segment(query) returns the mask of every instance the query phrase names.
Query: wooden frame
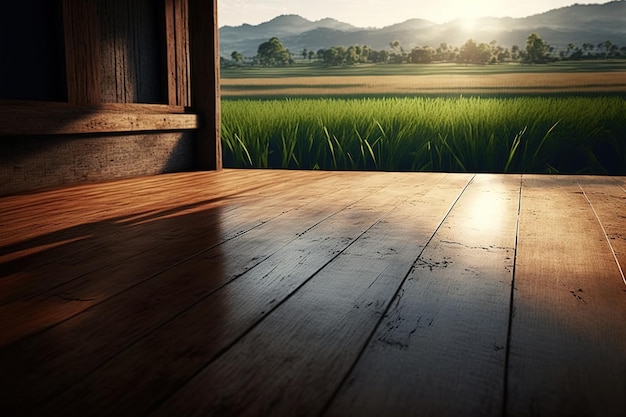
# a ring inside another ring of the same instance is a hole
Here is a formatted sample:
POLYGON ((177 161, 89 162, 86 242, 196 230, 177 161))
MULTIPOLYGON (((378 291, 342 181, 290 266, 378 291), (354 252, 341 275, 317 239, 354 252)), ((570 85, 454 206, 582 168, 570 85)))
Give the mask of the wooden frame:
POLYGON ((0 135, 99 134, 109 132, 166 131, 196 129, 197 150, 197 166, 202 169, 221 169, 220 121, 219 104, 219 55, 217 17, 217 0, 163 0, 167 62, 167 102, 162 104, 122 103, 102 103, 99 48, 100 36, 99 22, 95 3, 89 0, 62 0, 63 11, 66 57, 67 91, 68 102, 0 101, 0 135))
POLYGON ((222 158, 220 134, 221 127, 220 114, 219 71, 219 36, 217 16, 217 0, 188 0, 191 68, 191 89, 192 111, 198 114, 200 118, 200 125, 196 135, 198 163, 200 169, 217 170, 222 169, 222 158))

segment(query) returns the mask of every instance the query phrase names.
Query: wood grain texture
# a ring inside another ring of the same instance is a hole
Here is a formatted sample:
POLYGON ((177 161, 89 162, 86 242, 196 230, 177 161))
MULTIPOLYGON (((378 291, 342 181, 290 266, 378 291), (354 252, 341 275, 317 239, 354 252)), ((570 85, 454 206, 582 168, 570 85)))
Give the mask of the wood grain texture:
POLYGON ((203 414, 226 415, 316 415, 350 367, 403 278, 409 271, 415 259, 466 184, 468 177, 456 177, 412 201, 409 196, 400 204, 385 204, 376 209, 379 218, 331 262, 321 270, 296 293, 218 359, 206 367, 175 396, 159 410, 156 415, 188 414, 193 411, 203 414), (415 206, 430 202, 427 214, 415 206), (232 380, 227 375, 246 374, 246 378, 232 380))
POLYGON ((159 107, 137 111, 140 107, 131 105, 126 109, 119 104, 114 111, 91 107, 83 108, 44 105, 39 107, 19 106, 5 107, 6 111, 0 114, 0 135, 41 135, 95 133, 157 131, 188 130, 199 128, 198 115, 192 114, 158 113, 159 107))
POLYGON ((520 230, 515 279, 514 314, 512 321, 506 414, 512 416, 559 416, 582 415, 622 416, 626 414, 626 402, 622 401, 626 388, 626 308, 626 290, 602 230, 575 177, 525 176, 520 217, 520 230))
MULTIPOLYGON (((208 244, 215 246, 236 238, 263 224, 308 202, 293 197, 284 187, 264 187, 264 202, 256 206, 256 217, 251 217, 243 204, 230 205, 227 212, 223 212, 224 201, 235 196, 242 200, 255 201, 249 190, 257 188, 250 184, 247 189, 235 182, 232 178, 230 182, 221 186, 224 197, 211 199, 194 198, 195 202, 182 206, 176 205, 147 213, 142 211, 143 203, 133 207, 141 209, 137 213, 118 216, 112 211, 96 211, 93 216, 104 216, 104 218, 65 228, 61 233, 53 232, 36 239, 3 248, 2 252, 15 253, 17 248, 24 248, 11 258, 5 257, 1 285, 0 309, 6 317, 20 318, 22 325, 3 328, 0 346, 67 319, 84 310, 107 299, 145 279, 211 248, 208 244), (120 239, 126 243, 121 247, 113 244, 120 239), (28 248, 36 247, 32 255, 28 256, 28 248), (93 252, 97 252, 102 256, 93 258, 93 252), (274 210, 280 204, 281 211, 274 210), (36 279, 44 275, 46 280, 36 279), (190 218, 196 222, 187 223, 190 218), (206 235, 211 232, 210 240, 206 235), (207 227, 198 227, 202 223, 207 227)), ((51 219, 54 225, 63 224, 64 219, 56 215, 51 219)), ((107 202, 98 198, 91 201, 98 205, 112 203, 109 195, 107 202)), ((322 196, 322 190, 318 195, 313 188, 308 201, 322 196)), ((175 194, 168 194, 168 202, 180 198, 175 194)), ((152 200, 149 204, 156 209, 158 201, 152 200)), ((45 225, 40 225, 37 229, 41 233, 45 225)))
POLYGON ((624 415, 626 289, 617 266, 623 261, 621 231, 626 228, 624 179, 617 177, 253 170, 225 170, 171 174, 73 186, 0 198, 0 411, 0 415, 294 415, 511 415, 624 415))
POLYGON ((78 106, 63 102, 12 100, 4 100, 0 99, 0 105, 4 111, 19 111, 27 108, 36 115, 43 111, 55 111, 60 112, 64 111, 69 112, 81 110, 87 112, 103 111, 118 112, 145 113, 152 113, 156 114, 165 113, 185 113, 185 108, 181 105, 158 104, 150 103, 100 103, 92 105, 78 106))
MULTIPOLYGON (((227 243, 210 258, 214 266, 193 266, 188 270, 223 270, 221 281, 227 284, 160 328, 109 363, 105 373, 95 373, 66 394, 57 398, 40 412, 46 414, 64 412, 80 414, 95 404, 107 413, 134 415, 143 414, 152 406, 167 398, 168 394, 192 377, 198 368, 203 367, 272 311, 311 277, 350 245, 351 241, 371 225, 380 214, 375 208, 392 198, 402 197, 397 187, 393 187, 391 194, 374 181, 368 181, 369 186, 352 189, 341 189, 263 225, 239 238, 227 243), (127 382, 117 386, 136 387, 116 390, 98 389, 100 395, 92 397, 89 404, 81 402, 85 392, 100 387, 112 387, 122 379, 127 382), (231 248, 238 248, 242 256, 229 259, 219 253, 232 253, 231 248), (236 310, 218 308, 230 304, 239 306, 236 310), (149 346, 163 346, 150 354, 149 346), (136 361, 139 351, 146 360, 136 361), (294 230, 304 230, 300 233, 294 236, 294 230), (362 213, 358 218, 354 212, 362 213), (141 374, 141 380, 134 379, 141 374)), ((175 273, 180 276, 181 268, 175 273)), ((192 291, 188 284, 186 291, 192 291)), ((428 188, 428 180, 423 187, 428 188)))
POLYGON ((613 179, 601 177, 580 177, 576 182, 584 194, 596 216, 599 223, 603 229, 609 246, 614 255, 625 285, 626 285, 626 280, 624 276, 626 269, 626 231, 623 227, 623 223, 626 218, 626 192, 623 187, 613 179))
MULTIPOLYGON (((36 397, 30 397, 25 403, 13 404, 18 409, 48 397, 68 386, 96 367, 110 355, 173 317, 261 262, 277 249, 293 240, 306 222, 316 223, 316 216, 324 218, 338 208, 329 202, 337 197, 328 191, 332 179, 322 173, 319 195, 315 191, 315 184, 309 184, 311 194, 305 199, 294 198, 287 192, 265 199, 251 211, 230 210, 219 218, 201 218, 206 214, 215 215, 215 209, 209 207, 181 218, 175 217, 172 222, 160 220, 163 231, 174 230, 173 226, 187 224, 204 232, 198 238, 166 235, 167 241, 173 241, 175 245, 161 245, 160 251, 155 253, 141 253, 140 257, 105 266, 95 272, 29 301, 30 310, 21 303, 8 305, 4 310, 11 317, 18 317, 30 330, 41 321, 53 317, 59 324, 35 340, 29 339, 11 346, 10 360, 2 365, 7 377, 26 371, 32 377, 24 380, 24 386, 14 383, 15 393, 23 391, 26 386, 35 387, 36 397), (118 314, 128 318, 118 326, 112 326, 107 322, 97 323, 97 317, 110 317, 118 314), (80 334, 91 342, 76 345, 72 342, 80 334), (315 215, 310 211, 294 212, 294 208, 312 205, 315 215), (275 229, 284 231, 282 235, 270 232, 275 229), (70 363, 81 363, 80 367, 73 368, 70 363), (105 351, 100 350, 104 343, 109 348, 105 351), (197 271, 207 271, 199 276, 197 271), (289 216, 293 211, 296 219, 289 216)), ((27 399, 14 394, 10 402, 27 399)), ((365 197, 371 190, 359 191, 365 197)), ((22 331, 21 326, 13 331, 22 331)), ((149 241, 147 247, 155 244, 149 241)))
POLYGON ((500 416, 502 411, 510 294, 512 281, 520 184, 519 176, 493 176, 478 175, 462 195, 427 247, 420 255, 359 361, 325 415, 334 416, 356 415, 365 416, 395 415, 412 416, 456 416, 461 415, 500 416))
POLYGON ((69 103, 77 105, 91 105, 100 103, 101 99, 100 88, 101 88, 99 47, 100 43, 100 26, 95 2, 87 2, 80 0, 63 0, 63 12, 65 43, 67 84, 68 91, 67 95, 69 103))
POLYGON ((189 88, 190 84, 189 36, 187 0, 165 0, 165 13, 167 48, 168 98, 170 104, 187 106, 191 105, 189 88))
POLYGON ((179 82, 177 74, 177 46, 176 25, 175 4, 175 0, 165 0, 165 5, 164 9, 165 17, 165 33, 167 48, 166 47, 167 61, 167 72, 168 94, 168 104, 172 105, 176 105, 180 102, 179 97, 179 82))

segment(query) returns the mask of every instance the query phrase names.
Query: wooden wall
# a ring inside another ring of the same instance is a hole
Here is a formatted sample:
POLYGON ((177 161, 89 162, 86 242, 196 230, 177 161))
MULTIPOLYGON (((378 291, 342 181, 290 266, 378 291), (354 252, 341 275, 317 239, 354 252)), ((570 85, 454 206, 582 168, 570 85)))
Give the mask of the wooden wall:
POLYGON ((0 152, 10 149, 8 153, 4 154, 0 166, 0 188, 3 194, 12 194, 47 187, 58 187, 81 182, 90 182, 170 172, 178 172, 194 169, 188 161, 193 157, 193 136, 191 132, 164 133, 107 135, 97 137, 81 135, 72 135, 59 140, 45 136, 23 137, 5 137, 0 147, 0 152))
POLYGON ((128 103, 168 103, 167 88, 167 56, 164 6, 163 2, 147 0, 136 1, 118 0, 100 1, 98 13, 100 29, 99 52, 101 75, 101 100, 105 102, 128 103))
POLYGON ((0 89, 0 194, 5 194, 80 182, 194 169, 221 169, 221 151, 219 143, 219 59, 215 0, 26 0, 0 4, 0 24, 3 28, 1 43, 15 64, 2 72, 2 83, 13 87, 0 89))

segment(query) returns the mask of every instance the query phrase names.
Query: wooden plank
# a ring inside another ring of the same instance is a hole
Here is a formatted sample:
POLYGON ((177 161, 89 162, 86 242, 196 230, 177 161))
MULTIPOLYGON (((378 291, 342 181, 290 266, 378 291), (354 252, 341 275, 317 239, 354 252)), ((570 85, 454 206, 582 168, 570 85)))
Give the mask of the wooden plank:
POLYGON ((4 100, 0 99, 0 107, 6 112, 18 111, 22 110, 26 107, 35 115, 44 111, 68 111, 73 112, 82 110, 87 112, 102 111, 126 112, 139 113, 185 113, 185 108, 181 105, 160 104, 148 103, 101 103, 94 105, 76 106, 69 103, 59 102, 26 101, 22 100, 4 100))
POLYGON ((100 82, 99 41, 100 37, 97 10, 95 2, 87 2, 80 0, 63 0, 63 10, 65 41, 67 82, 69 103, 76 105, 92 105, 100 102, 100 82))
POLYGON ((456 416, 465 415, 500 416, 503 408, 506 349, 520 187, 520 176, 478 175, 462 196, 415 264, 365 350, 325 414, 329 416, 379 416, 383 415, 456 416))
MULTIPOLYGON (((222 249, 225 254, 241 259, 234 264, 227 260, 223 265, 225 282, 231 274, 239 275, 232 283, 203 300, 132 347, 117 358, 108 362, 105 372, 94 374, 41 410, 45 414, 58 412, 81 413, 88 405, 80 401, 90 386, 108 386, 111 390, 101 390, 102 395, 90 398, 90 404, 112 413, 124 412, 135 415, 144 414, 152 406, 168 396, 181 382, 190 378, 195 372, 267 314, 346 247, 382 214, 379 209, 406 197, 400 187, 394 186, 376 192, 377 187, 360 187, 330 196, 328 200, 305 207, 291 217, 292 224, 269 224, 252 232, 248 238, 222 249), (267 230, 273 230, 272 243, 283 245, 274 252, 268 253, 267 230), (254 267, 241 274, 241 265, 258 258, 254 267), (161 362, 169 369, 167 382, 161 378, 165 369, 154 365, 161 362), (224 304, 238 305, 236 312, 231 309, 215 309, 224 304), (144 350, 148 345, 162 347, 149 353, 144 350), (137 387, 134 379, 140 375, 143 382, 137 387), (190 358, 188 354, 190 350, 199 352, 190 358), (136 370, 128 374, 129 366, 136 370), (175 334, 180 334, 184 339, 179 339, 175 334), (178 338, 177 344, 169 343, 178 338)), ((441 174, 429 178, 423 185, 425 189, 432 187, 441 174)), ((175 274, 182 274, 179 268, 175 274)))
POLYGON ((179 105, 187 106, 191 105, 190 96, 190 74, 188 13, 187 0, 166 0, 165 7, 167 50, 168 94, 169 103, 179 105))
MULTIPOLYGON (((25 298, 30 298, 55 289, 62 292, 62 285, 77 279, 88 280, 88 275, 104 268, 103 272, 115 265, 118 269, 137 261, 136 256, 148 256, 163 251, 163 246, 173 246, 173 239, 179 238, 189 245, 196 239, 202 240, 204 230, 191 225, 172 230, 164 229, 158 221, 170 219, 170 223, 175 222, 174 217, 188 215, 205 215, 209 221, 211 214, 209 209, 219 207, 230 198, 237 196, 237 204, 229 204, 229 209, 247 210, 243 205, 244 200, 250 202, 263 198, 271 202, 273 196, 284 193, 285 188, 273 186, 231 189, 224 185, 212 187, 215 198, 207 198, 207 195, 190 188, 188 193, 160 192, 161 198, 168 200, 168 205, 161 207, 152 199, 152 211, 142 210, 145 197, 138 195, 139 211, 133 211, 133 206, 121 205, 120 210, 100 212, 98 202, 94 214, 91 207, 82 207, 73 217, 85 222, 76 224, 65 222, 62 217, 52 216, 52 232, 41 234, 46 225, 38 224, 36 230, 36 237, 11 245, 3 246, 1 250, 3 262, 2 275, 0 282, 0 305, 25 298), (188 205, 181 205, 178 201, 187 198, 188 205), (142 227, 144 234, 137 233, 137 227, 142 227), (194 199, 190 199, 189 193, 195 193, 194 199), (115 243, 124 240, 125 246, 115 243), (265 192, 264 197, 259 196, 260 192, 265 192), (95 250, 100 256, 93 256, 95 250)), ((155 263, 149 264, 157 271, 159 266, 174 259, 191 256, 183 249, 177 249, 161 255, 155 263)), ((251 226, 232 224, 233 229, 224 229, 233 236, 251 226)), ((114 208, 118 205, 113 198, 104 198, 102 204, 114 208)), ((130 278, 129 271, 114 279, 130 278)), ((56 315, 51 312, 47 320, 52 320, 56 315)), ((226 184, 236 186, 237 182, 232 180, 226 184)), ((256 178, 248 177, 258 181, 262 179, 262 174, 256 178)), ((45 311, 44 306, 39 304, 38 310, 45 311)), ((268 216, 277 216, 275 211, 268 216)), ((260 216, 259 221, 267 220, 260 216)), ((24 334, 25 328, 19 331, 24 334)))
POLYGON ((620 187, 625 193, 626 191, 626 178, 622 176, 623 177, 611 177, 620 187))
MULTIPOLYGON (((333 187, 332 178, 322 187, 326 195, 315 195, 315 183, 307 186, 311 191, 308 203, 299 211, 294 210, 280 216, 274 213, 275 221, 262 221, 263 211, 253 208, 244 220, 249 223, 260 221, 260 225, 247 233, 238 235, 221 244, 212 246, 211 239, 222 234, 219 227, 227 227, 228 220, 209 223, 218 229, 207 231, 205 238, 207 250, 168 268, 110 299, 95 306, 43 333, 8 346, 0 360, 4 377, 14 381, 15 393, 6 405, 11 411, 34 405, 39 401, 52 396, 78 381, 115 354, 231 281, 239 277, 297 238, 301 232, 313 227, 349 201, 361 198, 373 192, 367 187, 355 187, 348 180, 349 189, 345 191, 346 197, 339 198, 328 190, 333 187), (84 339, 85 343, 75 344, 76 338, 84 339), (16 394, 28 391, 30 396, 16 394), (208 271, 199 275, 199 271, 208 271)), ((65 300, 69 307, 58 304, 48 312, 55 315, 59 309, 81 308, 80 304, 88 303, 102 293, 110 290, 119 275, 144 276, 142 269, 149 266, 149 261, 155 263, 159 259, 152 256, 144 262, 135 262, 126 267, 107 271, 99 276, 92 276, 86 288, 72 290, 73 299, 65 300)), ((275 202, 280 208, 290 204, 304 204, 303 199, 296 203, 289 195, 275 202)), ((201 223, 192 217, 181 221, 194 227, 201 223)), ((378 174, 379 181, 386 182, 395 177, 378 174)), ((179 245, 186 246, 180 239, 175 239, 173 250, 179 245)), ((45 307, 45 300, 39 300, 39 308, 45 307)), ((356 180, 361 177, 354 174, 347 177, 356 180)), ((276 213, 275 207, 266 207, 268 211, 276 213)), ((187 252, 193 253, 194 248, 187 247, 187 252)), ((358 219, 360 225, 368 220, 358 219)), ((347 214, 348 218, 354 219, 354 215, 347 214)), ((344 238, 342 245, 349 245, 344 238)), ((320 246, 316 240, 314 247, 320 246)))
MULTIPOLYGON (((192 104, 190 87, 191 83, 190 68, 190 48, 189 17, 188 0, 176 0, 174 5, 175 9, 175 41, 174 45, 175 49, 176 62, 177 96, 179 105, 189 106, 192 104)), ((207 59, 211 59, 209 56, 207 59)))
MULTIPOLYGON (((56 192, 44 193, 46 198, 21 198, 16 201, 25 201, 28 207, 21 204, 11 210, 3 210, 0 203, 0 229, 3 235, 3 260, 19 259, 26 250, 50 243, 77 237, 77 230, 82 230, 87 234, 78 236, 99 238, 103 234, 107 234, 107 226, 128 226, 140 221, 144 223, 151 218, 164 218, 199 210, 211 203, 228 203, 228 210, 238 208, 248 211, 248 207, 241 207, 244 203, 251 204, 263 199, 261 208, 268 204, 275 204, 275 197, 287 193, 294 196, 294 202, 300 200, 296 188, 312 181, 325 180, 330 175, 322 172, 315 175, 298 174, 282 175, 270 170, 258 171, 253 175, 236 175, 231 170, 217 176, 212 172, 201 174, 179 174, 163 176, 166 180, 150 183, 145 180, 124 181, 93 187, 77 187, 74 195, 56 192), (93 189, 102 190, 97 193, 88 191, 93 189), (182 177, 185 182, 174 180, 182 177)), ((289 208, 288 204, 283 209, 274 211, 271 215, 278 215, 289 208)), ((30 270, 28 262, 20 270, 30 270)), ((74 260, 81 261, 74 252, 74 260)), ((33 259, 32 266, 39 266, 33 259)))
MULTIPOLYGON (((41 256, 29 256, 21 250, 16 261, 4 261, 1 285, 0 305, 22 300, 18 305, 11 305, 1 310, 9 317, 20 317, 23 325, 14 327, 9 320, 0 340, 2 345, 46 325, 51 325, 76 313, 75 308, 85 309, 129 286, 146 275, 151 275, 207 249, 206 244, 211 241, 216 245, 234 238, 288 212, 334 192, 341 192, 341 188, 328 192, 333 181, 326 175, 318 177, 317 183, 311 185, 311 177, 296 178, 288 184, 278 182, 263 188, 263 195, 247 194, 246 190, 184 206, 178 206, 145 214, 141 212, 82 224, 44 238, 43 242, 53 241, 59 248, 46 247, 41 256), (190 217, 198 217, 209 228, 220 226, 221 235, 212 235, 207 239, 208 229, 183 221, 190 217), (294 188, 305 183, 311 187, 308 198, 297 198, 294 188), (223 204, 235 195, 238 204, 223 204), (135 263, 141 265, 139 276, 135 263), (87 283, 87 288, 81 287, 81 283, 87 283), (94 257, 94 251, 101 256, 94 257)), ((39 250, 42 240, 36 240, 2 250, 13 251, 34 246, 39 250)), ((177 201, 176 195, 164 192, 164 197, 177 201)), ((260 180, 260 176, 249 179, 260 180)))
POLYGON ((225 198, 234 193, 258 192, 267 185, 269 193, 274 185, 271 180, 278 177, 270 171, 258 172, 258 178, 235 175, 234 171, 226 171, 221 175, 173 174, 96 184, 91 184, 0 199, 0 227, 3 237, 3 246, 14 245, 38 238, 39 242, 47 240, 46 234, 55 237, 64 230, 87 224, 106 220, 113 221, 135 216, 145 215, 149 212, 157 212, 200 203, 213 199, 225 198))
POLYGON ((510 351, 506 416, 547 415, 554 416, 581 415, 626 416, 624 397, 626 389, 626 292, 616 264, 601 228, 575 177, 524 176, 514 295, 514 313, 511 326, 510 351))
POLYGON ((122 67, 126 64, 119 59, 117 49, 118 45, 116 37, 117 29, 116 16, 116 4, 112 1, 100 1, 96 3, 98 10, 98 16, 101 30, 99 34, 100 38, 99 47, 100 60, 99 61, 101 101, 109 103, 123 103, 126 102, 118 97, 119 91, 118 68, 122 67))
POLYGON ((459 175, 450 178, 424 195, 417 195, 398 207, 380 211, 381 218, 301 288, 222 355, 204 368, 157 411, 154 415, 178 415, 191 413, 229 415, 317 415, 346 373, 417 257, 468 181, 469 176, 459 175))
POLYGON ((129 68, 127 72, 128 82, 126 95, 131 98, 127 101, 150 103, 156 94, 150 94, 150 90, 159 91, 159 83, 153 83, 154 77, 161 69, 162 62, 158 59, 154 60, 150 66, 148 63, 154 54, 155 50, 159 47, 156 34, 151 33, 154 23, 150 17, 145 12, 146 5, 150 8, 159 8, 149 0, 137 0, 133 1, 117 0, 123 3, 126 8, 127 29, 126 42, 126 58, 129 62, 129 68))
POLYGON ((201 124, 196 134, 198 167, 207 170, 218 170, 222 168, 222 157, 220 133, 221 127, 219 79, 219 35, 217 17, 217 0, 188 0, 189 47, 190 54, 189 59, 191 82, 191 110, 200 116, 201 124))
POLYGON ((625 285, 626 281, 624 275, 626 268, 626 232, 624 225, 626 218, 626 191, 613 178, 601 177, 578 177, 577 183, 581 189, 592 208, 603 230, 610 248, 614 255, 625 285))
POLYGON ((85 108, 32 108, 21 106, 17 106, 0 115, 0 135, 40 135, 94 133, 125 132, 190 130, 199 128, 198 115, 192 114, 150 113, 129 111, 125 112, 110 111, 85 108))
MULTIPOLYGON (((89 246, 63 242, 64 228, 125 214, 124 225, 147 237, 141 239, 148 249, 158 242, 167 242, 168 248, 149 257, 139 256, 104 273, 91 275, 93 283, 68 284, 55 305, 44 298, 30 299, 29 311, 52 316, 75 309, 76 315, 64 324, 0 350, 0 387, 13 387, 1 394, 0 415, 21 415, 17 406, 5 405, 5 399, 15 397, 42 412, 81 410, 84 415, 90 402, 116 414, 141 414, 182 386, 181 399, 173 396, 161 413, 177 409, 179 400, 195 411, 198 399, 207 401, 207 411, 240 412, 235 403, 243 397, 242 413, 257 411, 255 400, 265 406, 265 383, 271 396, 289 384, 276 408, 277 415, 299 391, 295 385, 315 387, 303 401, 305 415, 311 407, 322 411, 341 380, 344 387, 326 414, 336 413, 345 393, 353 389, 344 362, 356 363, 354 374, 361 370, 376 337, 360 357, 365 324, 352 326, 357 320, 338 306, 341 296, 346 301, 367 284, 356 281, 362 278, 373 282, 375 258, 388 241, 377 232, 392 234, 392 241, 415 234, 413 228, 426 227, 419 213, 431 213, 433 193, 426 197, 421 192, 383 220, 403 227, 381 224, 357 240, 290 297, 290 287, 309 267, 336 253, 322 238, 325 221, 273 253, 262 243, 272 239, 285 199, 277 198, 264 207, 266 184, 278 179, 285 190, 299 182, 290 197, 303 205, 313 197, 308 186, 324 182, 330 191, 340 183, 350 188, 397 183, 403 187, 412 182, 424 186, 429 174, 348 173, 227 170, 219 172, 177 174, 78 186, 0 198, 0 253, 5 247, 6 219, 10 219, 11 245, 21 242, 20 233, 38 239, 25 248, 35 251, 48 234, 51 242, 66 245, 68 262, 56 264, 59 276, 74 267, 72 252, 88 263, 89 246), (217 232, 248 230, 243 226, 263 208, 274 217, 240 246, 236 236, 211 260, 169 271, 178 281, 123 291, 123 279, 132 285, 154 266, 157 271, 168 267, 158 263, 186 253, 180 242, 200 229, 209 230, 209 215, 202 215, 203 221, 186 221, 209 209, 212 191, 217 193, 224 220, 217 232), (217 262, 236 279, 205 298, 208 282, 197 279, 199 270, 211 275, 210 262, 217 262), (317 286, 316 279, 330 282, 365 268, 365 272, 339 286, 317 286), (219 372, 203 391, 202 382, 214 369, 219 372), (253 386, 238 378, 248 368, 251 374, 253 386), (334 323, 347 324, 324 329, 324 314, 334 323), (99 304, 85 310, 81 305, 98 297, 99 304), (20 221, 20 213, 24 213, 22 233, 12 223, 20 221), (307 349, 316 351, 317 359, 305 358, 307 349), (220 395, 238 393, 218 404, 220 395), (280 359, 293 360, 294 371, 280 359), (332 367, 327 379, 317 375, 332 367), (180 220, 180 229, 172 228, 174 218, 180 220), (287 374, 271 381, 287 367, 287 374), (261 339, 278 335, 276 342, 261 339), (55 395, 48 404, 36 404, 55 395), (76 203, 66 210, 67 199, 76 203), (320 240, 311 239, 316 229, 320 240), (304 300, 300 311, 294 304, 304 300), (234 195, 225 192, 231 184, 234 195), (319 386, 329 386, 320 394, 319 386)), ((520 249, 515 275, 530 278, 516 287, 507 388, 509 415, 621 415, 624 371, 624 288, 606 238, 615 245, 624 227, 623 208, 624 179, 617 177, 560 177, 526 176, 522 207, 520 249), (604 273, 608 264, 618 273, 604 273)), ((434 237, 414 271, 449 270, 424 257, 437 242, 434 237)), ((30 326, 28 320, 0 313, 0 326, 30 326)), ((475 360, 470 354, 459 360, 452 347, 442 362, 444 370, 459 362, 475 360)), ((107 246, 123 248, 130 235, 111 233, 107 246)), ((53 247, 48 255, 23 268, 42 268, 40 261, 56 259, 53 247)), ((370 315, 373 329, 384 313, 384 305, 370 315)), ((390 268, 398 268, 394 254, 383 253, 390 268)), ((467 395, 455 381, 451 386, 462 401, 467 395)), ((437 246, 457 250, 451 238, 437 246)), ((405 292, 398 303, 412 308, 405 292)), ((371 291, 384 298, 377 280, 371 291)), ((328 227, 327 231, 340 235, 347 229, 328 227)), ((375 297, 366 292, 362 299, 368 304, 375 297)), ((49 277, 37 274, 34 278, 43 282, 49 277)), ((495 322, 497 317, 487 317, 485 323, 495 322)), ((458 211, 453 210, 448 218, 451 222, 458 211)), ((353 211, 354 222, 362 217, 353 211)), ((409 360, 401 367, 411 369, 409 360)), ((438 232, 455 232, 441 227, 438 232)))
POLYGON ((158 43, 165 42, 158 35, 156 18, 161 9, 148 0, 137 0, 129 2, 125 0, 108 0, 100 3, 100 16, 102 20, 102 42, 103 55, 108 57, 102 67, 102 77, 108 81, 102 84, 103 99, 114 102, 122 103, 145 102, 149 103, 167 101, 167 97, 162 94, 165 90, 165 86, 161 87, 162 62, 158 52, 160 48, 158 43))
POLYGON ((184 114, 184 107, 156 104, 120 103, 105 103, 88 106, 77 106, 66 103, 11 101, 0 102, 0 136, 19 135, 74 134, 97 132, 105 133, 110 129, 114 131, 137 130, 138 125, 130 124, 134 117, 138 118, 142 129, 149 131, 154 130, 159 126, 175 130, 195 129, 198 125, 197 116, 192 114, 184 114), (152 120, 156 120, 157 124, 152 126, 148 123, 152 120), (181 118, 171 117, 173 115, 181 115, 181 118), (148 114, 148 119, 142 116, 148 114), (118 118, 122 120, 119 124, 118 118))
POLYGON ((116 83, 108 88, 114 87, 115 102, 123 103, 132 102, 134 93, 134 84, 132 62, 129 49, 132 43, 131 34, 129 23, 130 18, 129 13, 129 3, 122 0, 105 0, 110 6, 113 35, 112 40, 112 51, 115 64, 112 69, 116 83))
POLYGON ((166 39, 167 71, 168 93, 168 103, 171 105, 179 105, 181 101, 179 92, 179 80, 177 70, 177 63, 176 59, 179 48, 177 43, 176 28, 176 19, 175 8, 176 0, 165 0, 165 6, 164 10, 165 16, 165 35, 166 39))

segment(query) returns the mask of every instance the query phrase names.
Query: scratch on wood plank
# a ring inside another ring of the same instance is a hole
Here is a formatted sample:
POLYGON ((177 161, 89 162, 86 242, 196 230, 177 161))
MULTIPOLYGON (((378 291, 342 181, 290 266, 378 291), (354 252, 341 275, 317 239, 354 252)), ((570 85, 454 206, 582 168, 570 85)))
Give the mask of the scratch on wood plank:
POLYGON ((453 263, 452 262, 450 257, 444 257, 442 261, 434 261, 431 257, 427 260, 421 258, 417 260, 416 266, 427 268, 431 271, 438 268, 447 268, 449 264, 453 263))
POLYGON ((586 302, 579 293, 583 293, 583 289, 581 288, 579 288, 579 289, 575 291, 571 290, 569 292, 579 301, 585 304, 586 304, 586 302))
POLYGON ((613 255, 614 260, 616 264, 620 274, 623 282, 626 284, 626 277, 620 263, 616 252, 611 243, 611 239, 610 239, 604 226, 596 210, 591 201, 580 184, 581 183, 577 183, 577 184, 581 191, 581 193, 585 198, 592 210, 596 219, 600 226, 604 234, 607 243, 613 255))

